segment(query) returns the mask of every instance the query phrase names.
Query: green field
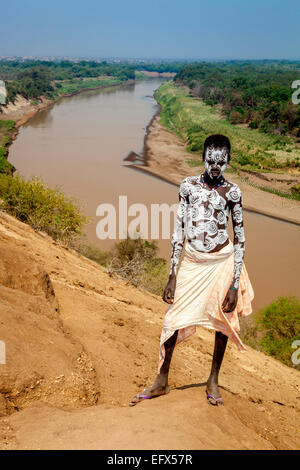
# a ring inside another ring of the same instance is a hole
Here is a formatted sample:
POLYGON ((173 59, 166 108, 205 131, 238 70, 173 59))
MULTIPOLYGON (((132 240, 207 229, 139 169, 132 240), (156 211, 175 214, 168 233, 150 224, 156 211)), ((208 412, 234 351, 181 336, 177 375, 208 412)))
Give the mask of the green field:
POLYGON ((60 94, 68 94, 85 89, 92 89, 101 86, 117 85, 116 84, 120 83, 121 85, 122 81, 116 77, 104 77, 102 78, 94 78, 88 79, 80 78, 76 78, 69 80, 62 81, 55 83, 55 87, 56 91, 60 94))
POLYGON ((176 85, 170 81, 160 86, 155 93, 155 99, 162 105, 161 121, 169 129, 181 137, 187 145, 187 151, 195 155, 188 163, 193 166, 201 162, 203 146, 205 139, 208 135, 218 133, 226 135, 230 140, 232 145, 231 162, 232 167, 263 172, 271 171, 280 173, 286 171, 287 168, 300 168, 300 150, 299 145, 291 141, 288 137, 262 133, 255 129, 251 129, 232 124, 221 116, 217 110, 206 104, 202 100, 191 97, 184 87, 176 85))

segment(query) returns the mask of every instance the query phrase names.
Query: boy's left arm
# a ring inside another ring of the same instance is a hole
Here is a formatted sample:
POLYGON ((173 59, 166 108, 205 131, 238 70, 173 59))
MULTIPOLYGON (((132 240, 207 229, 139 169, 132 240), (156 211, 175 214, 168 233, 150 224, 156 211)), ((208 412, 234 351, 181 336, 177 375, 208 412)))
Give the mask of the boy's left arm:
POLYGON ((236 184, 227 194, 230 204, 234 236, 234 269, 232 281, 229 289, 222 305, 224 312, 230 312, 234 310, 237 304, 239 281, 242 268, 245 250, 245 239, 243 221, 242 198, 242 193, 239 187, 236 184))

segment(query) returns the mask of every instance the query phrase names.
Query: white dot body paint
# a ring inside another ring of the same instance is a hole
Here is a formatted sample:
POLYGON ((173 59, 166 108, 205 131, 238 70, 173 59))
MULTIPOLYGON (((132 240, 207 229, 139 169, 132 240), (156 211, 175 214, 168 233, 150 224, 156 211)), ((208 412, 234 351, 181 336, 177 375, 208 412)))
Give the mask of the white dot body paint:
MULTIPOLYGON (((230 211, 232 219, 234 234, 234 269, 232 281, 232 287, 238 290, 240 274, 242 269, 245 247, 245 237, 243 224, 242 201, 242 194, 238 185, 225 179, 220 182, 220 187, 211 188, 202 182, 201 176, 188 176, 181 182, 179 193, 179 202, 175 226, 171 243, 171 257, 170 274, 176 274, 178 265, 185 239, 198 251, 209 252, 222 247, 229 237, 227 229, 230 211)), ((219 170, 218 180, 226 169, 228 162, 228 152, 226 148, 216 148, 210 145, 205 152, 205 167, 209 176, 213 179, 212 172, 213 168, 219 170)))

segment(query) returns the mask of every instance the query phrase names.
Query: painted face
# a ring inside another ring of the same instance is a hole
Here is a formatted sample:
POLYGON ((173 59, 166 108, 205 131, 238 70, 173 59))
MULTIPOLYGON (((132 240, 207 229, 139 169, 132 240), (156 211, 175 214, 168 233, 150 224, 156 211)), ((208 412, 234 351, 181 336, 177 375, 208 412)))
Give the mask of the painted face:
POLYGON ((226 169, 228 161, 228 152, 225 147, 221 148, 216 148, 212 145, 207 148, 205 154, 205 168, 208 174, 212 178, 218 178, 226 169))

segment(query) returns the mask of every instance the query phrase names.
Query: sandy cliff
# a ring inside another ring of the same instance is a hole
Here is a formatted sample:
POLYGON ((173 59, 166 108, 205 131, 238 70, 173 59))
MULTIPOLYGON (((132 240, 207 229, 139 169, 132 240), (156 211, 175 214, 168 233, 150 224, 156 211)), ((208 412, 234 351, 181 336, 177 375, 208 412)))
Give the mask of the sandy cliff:
POLYGON ((300 401, 299 373, 275 360, 249 348, 246 353, 239 353, 234 345, 229 345, 220 379, 225 407, 208 406, 205 396, 205 382, 209 372, 213 343, 213 333, 199 328, 195 336, 177 347, 170 376, 171 391, 169 395, 144 402, 133 408, 126 406, 133 395, 154 379, 157 365, 159 338, 165 306, 161 299, 147 292, 129 285, 125 281, 111 278, 95 263, 56 243, 46 235, 36 233, 28 226, 0 212, 0 339, 6 343, 7 363, 0 366, 0 449, 68 449, 72 448, 115 449, 149 448, 190 449, 260 449, 296 448, 300 443, 298 430, 300 401))

